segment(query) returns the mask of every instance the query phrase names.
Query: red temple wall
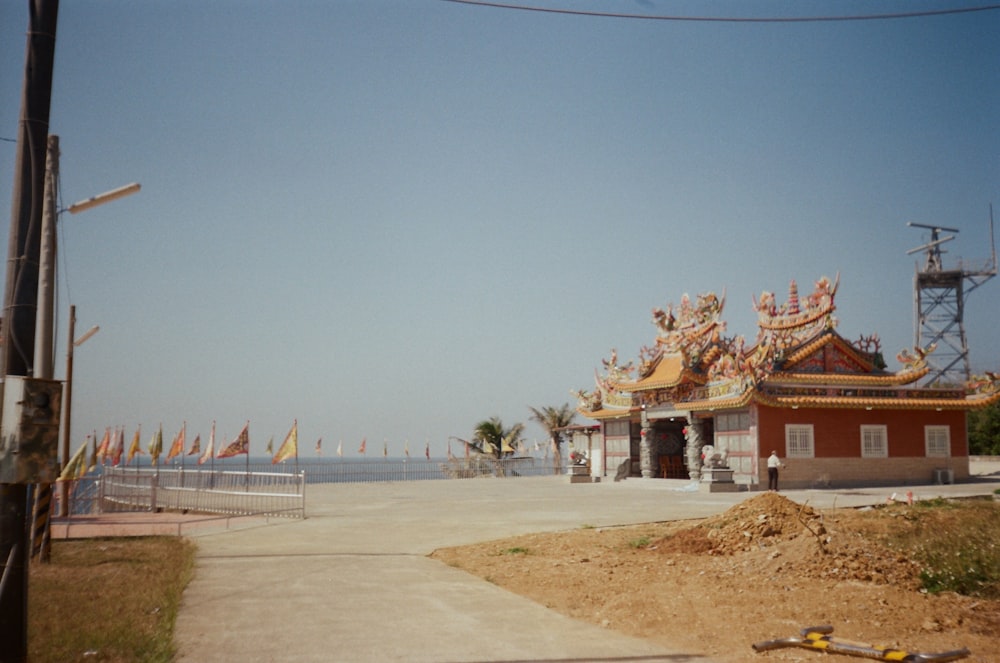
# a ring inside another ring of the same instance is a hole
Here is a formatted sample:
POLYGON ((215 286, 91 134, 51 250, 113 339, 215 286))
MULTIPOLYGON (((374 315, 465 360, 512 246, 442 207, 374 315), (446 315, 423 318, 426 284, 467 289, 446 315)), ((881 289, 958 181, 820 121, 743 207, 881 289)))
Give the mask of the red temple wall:
POLYGON ((758 478, 765 487, 767 483, 766 457, 772 449, 777 450, 787 467, 781 471, 781 485, 788 488, 854 484, 861 485, 930 484, 939 469, 949 470, 956 481, 969 477, 966 420, 965 411, 862 410, 806 408, 793 409, 756 406, 758 447, 761 458, 758 478), (813 425, 814 458, 786 458, 785 427, 787 423, 813 425), (887 428, 888 458, 862 458, 861 453, 861 425, 882 425, 887 428), (927 425, 948 426, 950 430, 950 457, 926 457, 924 430, 927 425))

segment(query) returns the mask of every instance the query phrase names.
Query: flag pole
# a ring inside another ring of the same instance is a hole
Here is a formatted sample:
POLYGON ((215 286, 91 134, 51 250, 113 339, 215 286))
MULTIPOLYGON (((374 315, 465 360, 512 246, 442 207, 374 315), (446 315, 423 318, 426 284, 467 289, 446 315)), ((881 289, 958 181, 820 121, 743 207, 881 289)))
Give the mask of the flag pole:
POLYGON ((249 461, 249 447, 250 449, 249 440, 249 435, 248 431, 249 423, 248 419, 245 429, 247 432, 246 466, 245 486, 246 492, 249 492, 249 482, 250 478, 249 461))

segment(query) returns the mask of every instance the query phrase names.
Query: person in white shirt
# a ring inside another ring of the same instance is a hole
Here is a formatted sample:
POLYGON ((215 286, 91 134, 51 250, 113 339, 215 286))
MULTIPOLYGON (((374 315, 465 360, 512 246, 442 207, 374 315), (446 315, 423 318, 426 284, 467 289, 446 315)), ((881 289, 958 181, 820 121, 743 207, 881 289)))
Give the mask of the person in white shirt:
POLYGON ((778 456, 776 451, 772 451, 767 461, 769 486, 768 491, 778 491, 778 482, 779 468, 783 466, 778 456))

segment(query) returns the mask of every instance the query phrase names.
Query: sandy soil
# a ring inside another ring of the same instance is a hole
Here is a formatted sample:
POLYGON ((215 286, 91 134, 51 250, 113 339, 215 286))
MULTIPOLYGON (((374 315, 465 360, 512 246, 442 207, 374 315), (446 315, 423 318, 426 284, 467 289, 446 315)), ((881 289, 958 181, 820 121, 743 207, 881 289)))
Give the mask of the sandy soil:
POLYGON ((834 638, 922 653, 939 653, 967 647, 971 652, 968 661, 1000 661, 1000 602, 946 594, 930 595, 920 590, 919 567, 914 561, 876 542, 894 528, 907 527, 907 505, 857 511, 844 509, 820 513, 775 493, 762 493, 711 519, 531 535, 436 551, 432 556, 574 618, 720 661, 816 661, 826 653, 798 647, 755 652, 752 644, 799 635, 801 628, 831 624, 834 638))

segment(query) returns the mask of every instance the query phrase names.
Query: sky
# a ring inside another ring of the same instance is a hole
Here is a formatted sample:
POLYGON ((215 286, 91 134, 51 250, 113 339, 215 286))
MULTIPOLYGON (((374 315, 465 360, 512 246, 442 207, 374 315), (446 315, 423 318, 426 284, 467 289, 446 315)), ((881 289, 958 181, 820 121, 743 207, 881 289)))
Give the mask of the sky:
MULTIPOLYGON (((59 220, 59 285, 56 378, 63 377, 69 305, 77 306, 77 335, 97 324, 101 331, 74 351, 72 447, 109 426, 142 427, 143 445, 160 424, 168 440, 186 423, 188 440, 217 426, 217 443, 233 439, 248 421, 253 454, 297 424, 303 454, 320 438, 328 456, 339 442, 352 457, 363 438, 373 448, 444 455, 449 436, 467 438, 486 417, 525 423, 528 441, 546 439, 527 408, 576 404, 570 390, 594 388, 594 373, 614 347, 624 363, 656 339, 650 311, 699 293, 724 291, 728 334, 755 338, 753 297, 770 290, 783 303, 793 278, 804 295, 821 276, 840 277, 837 330, 850 340, 877 332, 890 370, 900 369, 895 353, 915 343, 913 275, 923 256, 906 254, 930 239, 910 222, 959 228, 945 255, 946 266, 990 261, 990 204, 1000 204, 1000 10, 896 19, 810 22, 681 21, 570 15, 425 0, 215 0, 75 0, 60 6, 49 131, 59 136, 62 206, 138 181, 142 192, 59 220)), ((976 1, 878 0, 836 2, 624 0, 526 1, 530 6, 658 16, 747 18, 886 14, 976 6, 976 1)), ((26 1, 0 2, 0 209, 10 209, 28 17, 26 1)), ((969 295, 965 321, 973 371, 1000 369, 1000 279, 969 295)))

